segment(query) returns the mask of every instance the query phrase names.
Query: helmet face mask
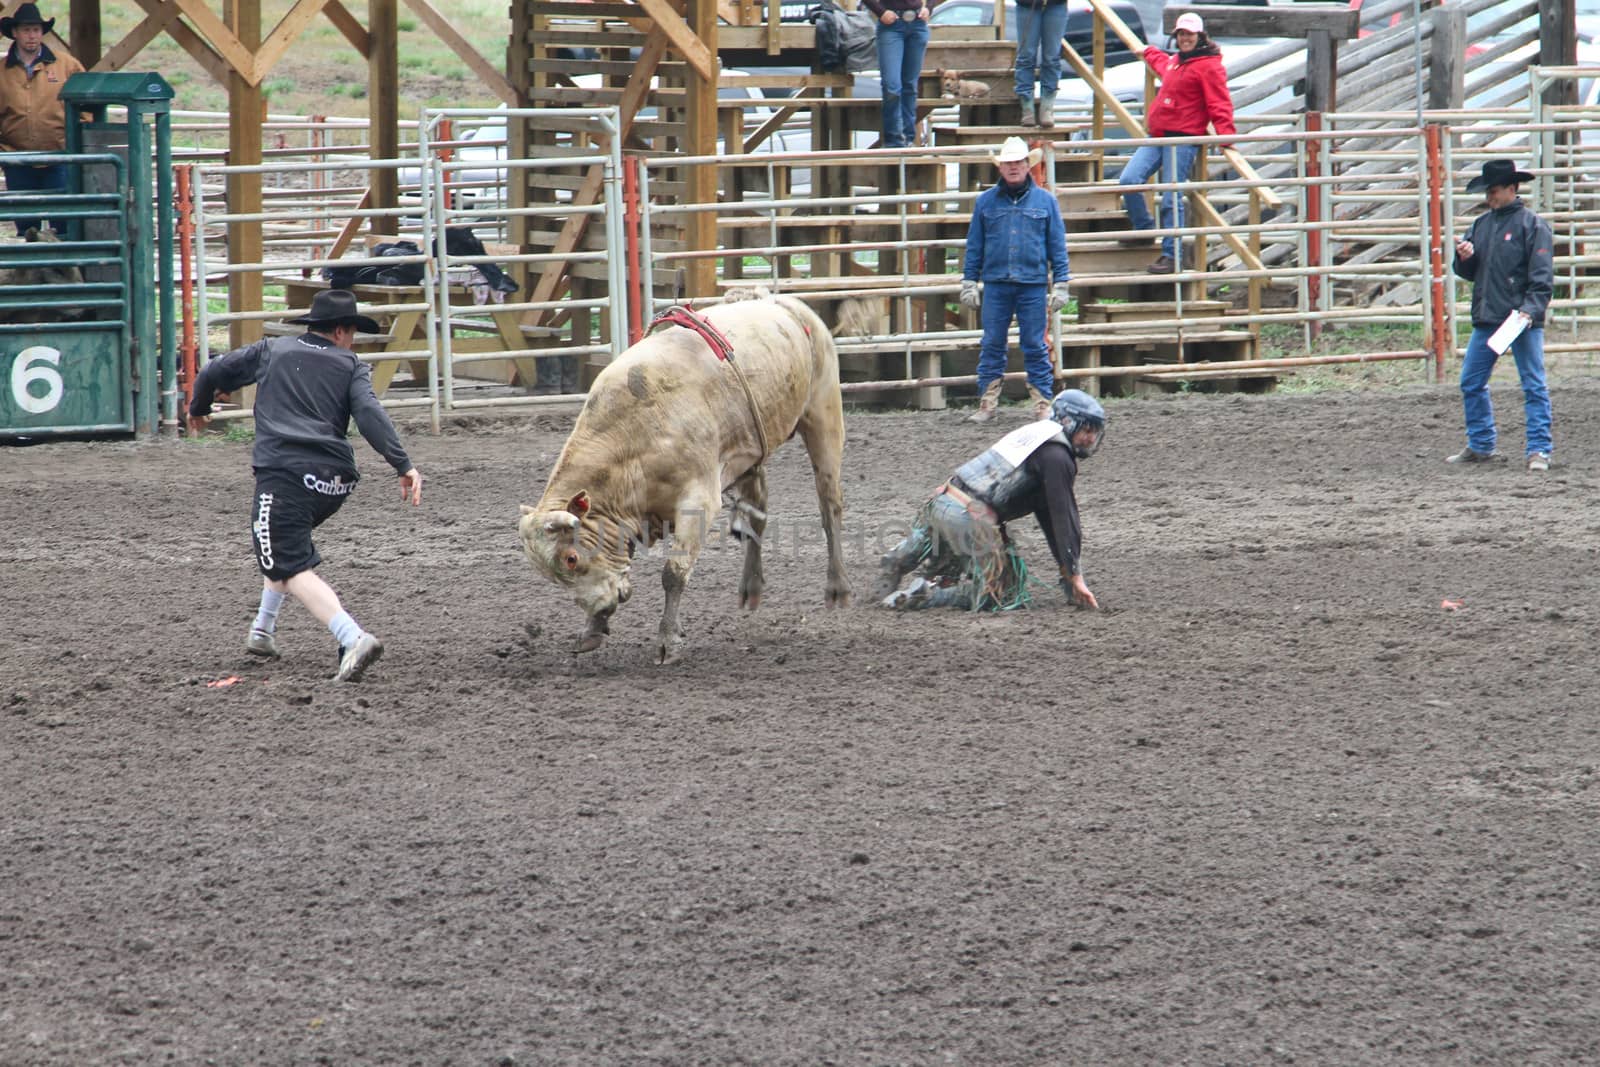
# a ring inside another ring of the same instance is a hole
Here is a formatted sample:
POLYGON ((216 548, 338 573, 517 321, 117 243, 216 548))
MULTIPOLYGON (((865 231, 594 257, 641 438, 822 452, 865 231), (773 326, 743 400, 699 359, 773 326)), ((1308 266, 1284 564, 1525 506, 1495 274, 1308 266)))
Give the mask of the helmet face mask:
POLYGON ((1063 425, 1071 450, 1080 458, 1087 458, 1097 452, 1104 439, 1106 426, 1106 416, 1103 408, 1097 400, 1082 390, 1070 389, 1057 394, 1052 404, 1051 416, 1063 425), (1093 438, 1086 443, 1077 439, 1080 430, 1086 428, 1093 431, 1093 438))

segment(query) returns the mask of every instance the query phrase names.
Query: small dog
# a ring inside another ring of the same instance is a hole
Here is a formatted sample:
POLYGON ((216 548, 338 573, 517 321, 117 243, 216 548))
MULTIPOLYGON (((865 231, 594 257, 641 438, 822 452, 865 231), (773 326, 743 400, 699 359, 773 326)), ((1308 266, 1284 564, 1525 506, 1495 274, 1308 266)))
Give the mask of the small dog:
POLYGON ((961 78, 959 71, 944 70, 940 72, 941 82, 941 99, 979 99, 989 96, 990 86, 984 82, 961 78))

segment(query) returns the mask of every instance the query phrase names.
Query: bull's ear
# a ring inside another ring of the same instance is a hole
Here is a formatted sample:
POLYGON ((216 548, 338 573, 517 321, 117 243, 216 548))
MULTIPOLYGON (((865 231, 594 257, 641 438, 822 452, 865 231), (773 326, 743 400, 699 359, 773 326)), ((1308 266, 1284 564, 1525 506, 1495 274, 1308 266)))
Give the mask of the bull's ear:
POLYGON ((586 491, 581 491, 570 499, 565 509, 580 518, 586 514, 590 507, 590 501, 586 491))
POLYGON ((520 505, 520 511, 522 515, 528 515, 536 513, 537 508, 524 504, 520 505))

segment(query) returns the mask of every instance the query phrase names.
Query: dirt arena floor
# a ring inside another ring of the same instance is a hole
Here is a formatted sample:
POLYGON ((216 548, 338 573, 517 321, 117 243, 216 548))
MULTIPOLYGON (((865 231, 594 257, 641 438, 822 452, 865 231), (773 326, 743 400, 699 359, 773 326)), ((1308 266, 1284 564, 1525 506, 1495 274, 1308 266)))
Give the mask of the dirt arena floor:
MULTIPOLYGON (((733 611, 739 556, 724 543, 705 554, 685 600, 689 661, 665 670, 649 663, 661 598, 658 557, 646 558, 605 650, 575 659, 578 609, 529 569, 514 537, 518 503, 535 501, 572 420, 564 415, 495 420, 407 438, 429 482, 423 508, 403 509, 382 461, 358 443, 367 482, 319 538, 327 575, 389 652, 361 685, 333 684, 334 643, 300 608, 285 610, 277 664, 242 653, 258 590, 248 545, 248 444, 227 441, 63 443, 0 452, 0 1064, 1567 1064, 1600 1061, 1600 658, 1594 654, 1600 387, 1576 374, 1556 383, 1557 463, 1542 477, 1522 469, 1519 397, 1496 386, 1509 465, 1456 470, 1441 461, 1463 441, 1453 387, 1281 396, 1173 396, 1110 401, 1111 434, 1080 477, 1088 578, 1106 610, 1079 614, 1047 585, 1036 610, 1000 617, 880 612, 868 603, 876 556, 933 485, 1022 415, 986 429, 952 412, 850 415, 845 496, 856 607, 824 612, 816 502, 798 442, 773 461, 767 600, 753 616, 733 611)), ((1041 566, 1044 542, 1030 521, 1015 531, 1041 566)))

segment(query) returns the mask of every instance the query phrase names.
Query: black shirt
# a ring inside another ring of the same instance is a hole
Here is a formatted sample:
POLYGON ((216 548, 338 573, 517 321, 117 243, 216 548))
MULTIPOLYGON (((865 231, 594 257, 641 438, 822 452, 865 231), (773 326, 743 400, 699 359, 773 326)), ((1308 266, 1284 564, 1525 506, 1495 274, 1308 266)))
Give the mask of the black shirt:
POLYGON ((258 388, 253 409, 256 431, 252 460, 254 468, 298 471, 307 467, 342 474, 352 481, 358 477, 354 453, 345 436, 352 416, 362 435, 400 475, 413 468, 392 423, 373 391, 370 366, 326 337, 309 332, 298 337, 283 337, 260 341, 210 361, 195 379, 189 414, 200 417, 209 416, 214 395, 255 384, 258 388))
POLYGON ((1031 510, 1043 532, 1055 560, 1066 567, 1069 574, 1081 574, 1081 527, 1074 489, 1077 466, 1076 458, 1066 444, 1056 440, 1043 443, 1024 460, 1023 465, 1036 479, 1038 488, 1015 501, 1016 515, 1000 515, 1003 522, 1015 518, 1031 510))

